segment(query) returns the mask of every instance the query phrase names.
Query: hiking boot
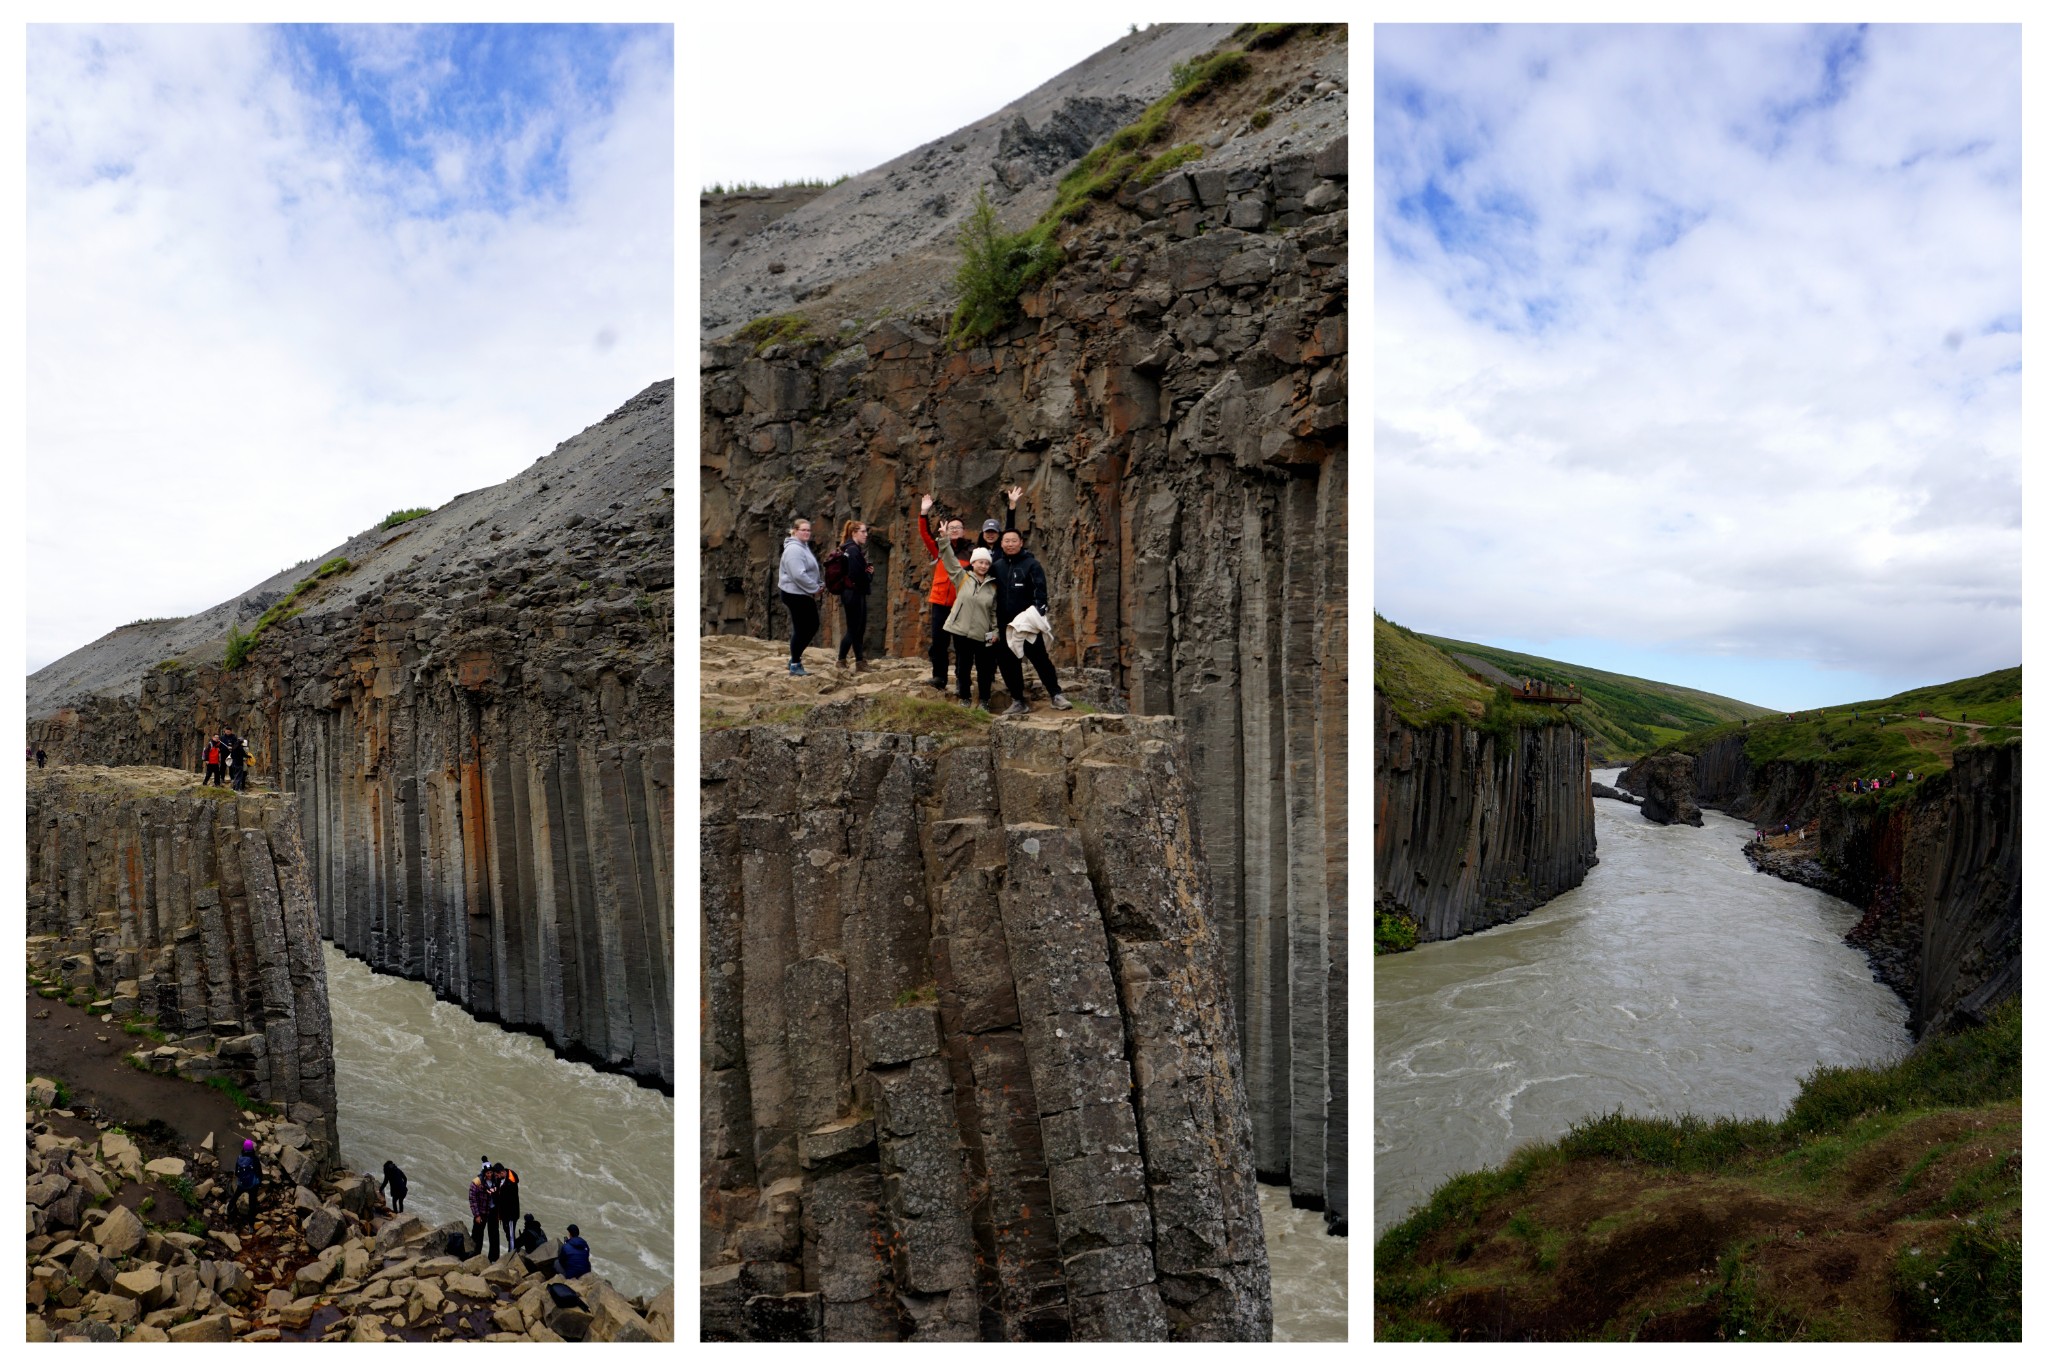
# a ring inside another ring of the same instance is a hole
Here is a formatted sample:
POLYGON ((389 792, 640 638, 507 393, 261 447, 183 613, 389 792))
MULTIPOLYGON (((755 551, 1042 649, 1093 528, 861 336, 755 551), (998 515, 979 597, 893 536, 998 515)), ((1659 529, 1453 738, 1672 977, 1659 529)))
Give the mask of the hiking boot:
POLYGON ((1016 716, 1027 715, 1031 712, 1029 706, 1021 701, 1015 701, 1004 714, 1008 716, 1016 716))
POLYGON ((809 676, 806 670, 797 661, 791 661, 788 667, 788 672, 790 676, 809 676))
POLYGON ((857 673, 864 673, 869 671, 869 664, 863 659, 857 659, 853 670, 857 673))
POLYGON ((942 678, 935 678, 928 681, 931 687, 943 693, 948 690, 948 684, 946 680, 942 678))
POLYGON ((1071 709, 1072 703, 1065 698, 1063 694, 1055 694, 1051 702, 1052 707, 1057 710, 1064 710, 1071 709))

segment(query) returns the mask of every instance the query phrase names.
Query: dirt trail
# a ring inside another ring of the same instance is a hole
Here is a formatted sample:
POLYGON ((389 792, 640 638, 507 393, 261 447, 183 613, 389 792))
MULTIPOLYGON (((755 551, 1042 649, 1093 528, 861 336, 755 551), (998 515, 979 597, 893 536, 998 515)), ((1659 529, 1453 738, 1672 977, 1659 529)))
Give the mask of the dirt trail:
POLYGON ((186 1080, 140 1071, 124 1060, 128 1053, 156 1046, 150 1039, 126 1034, 118 1024, 57 1000, 42 999, 31 986, 26 992, 26 1074, 64 1081, 70 1090, 74 1106, 90 1107, 132 1130, 158 1120, 172 1129, 185 1147, 195 1148, 212 1132, 217 1152, 233 1150, 243 1135, 240 1114, 233 1102, 216 1090, 186 1080))

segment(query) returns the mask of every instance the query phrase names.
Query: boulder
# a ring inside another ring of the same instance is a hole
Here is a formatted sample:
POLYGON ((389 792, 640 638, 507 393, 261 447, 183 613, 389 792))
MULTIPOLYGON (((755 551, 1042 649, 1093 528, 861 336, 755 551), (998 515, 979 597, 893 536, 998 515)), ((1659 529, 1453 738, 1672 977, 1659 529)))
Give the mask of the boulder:
POLYGON ((136 1301, 149 1310, 159 1307, 169 1295, 164 1274, 155 1266, 143 1266, 115 1275, 112 1292, 136 1301))
POLYGON ((27 1084, 27 1099, 30 1106, 44 1109, 52 1107, 56 1104, 58 1091, 54 1082, 42 1077, 30 1078, 27 1084))
POLYGON ((148 1161, 142 1169, 148 1175, 158 1180, 173 1181, 186 1175, 187 1163, 181 1158, 167 1156, 148 1161))
POLYGON ((189 1322, 175 1325, 167 1329, 168 1339, 174 1342, 229 1342, 232 1338, 230 1316, 224 1313, 205 1316, 189 1322))
POLYGON ((651 1330, 659 1341, 672 1341, 674 1329, 674 1285, 670 1284, 651 1300, 644 1315, 651 1330))
POLYGON ((1703 817, 1695 796, 1694 761, 1690 755, 1672 753, 1652 755, 1639 760, 1618 779, 1623 787, 1640 795, 1644 819, 1659 824, 1703 825, 1703 817))
POLYGON ((496 1297, 492 1288, 481 1276, 457 1272, 446 1277, 445 1286, 448 1292, 479 1300, 489 1300, 496 1297))
POLYGON ((304 1237, 309 1248, 317 1252, 325 1250, 340 1238, 345 1228, 344 1220, 335 1209, 322 1205, 307 1215, 303 1227, 304 1237))
POLYGON ((400 1246, 423 1239, 431 1235, 433 1230, 429 1228, 417 1213, 408 1212, 394 1215, 378 1228, 373 1245, 375 1254, 382 1256, 400 1246))
POLYGON ((92 1234, 93 1242, 109 1256, 120 1257, 129 1255, 142 1245, 146 1231, 141 1219, 132 1210, 116 1205, 92 1234))
POLYGON ((142 1166, 140 1152, 134 1143, 124 1134, 109 1132, 102 1135, 100 1141, 100 1159, 103 1166, 129 1180, 140 1179, 142 1166))
POLYGON ((578 1284, 591 1312, 585 1335, 586 1340, 604 1342, 648 1342, 662 1339, 626 1297, 608 1284, 593 1277, 584 1277, 578 1284))

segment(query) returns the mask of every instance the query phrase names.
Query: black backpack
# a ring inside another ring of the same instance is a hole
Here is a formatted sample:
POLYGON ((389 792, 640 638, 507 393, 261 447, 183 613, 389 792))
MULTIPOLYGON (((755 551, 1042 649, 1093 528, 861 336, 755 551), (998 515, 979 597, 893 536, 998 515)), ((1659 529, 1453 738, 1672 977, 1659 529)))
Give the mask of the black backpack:
POLYGON ((824 582, 827 590, 836 593, 846 591, 851 587, 848 578, 845 556, 843 550, 834 550, 825 559, 823 565, 824 582))

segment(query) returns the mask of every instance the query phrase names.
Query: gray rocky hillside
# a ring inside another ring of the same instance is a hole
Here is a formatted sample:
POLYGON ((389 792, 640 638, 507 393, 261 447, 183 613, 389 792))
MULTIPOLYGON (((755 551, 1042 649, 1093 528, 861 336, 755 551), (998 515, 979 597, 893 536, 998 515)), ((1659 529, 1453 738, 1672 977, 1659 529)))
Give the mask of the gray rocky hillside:
POLYGON ((1064 677, 1103 678, 1138 716, 1175 716, 1183 726, 1222 962, 1240 1035, 1256 1172, 1343 1229, 1348 1212, 1347 597, 1348 259, 1347 33, 1341 25, 1150 29, 1064 74, 1017 128, 1013 109, 921 150, 880 171, 790 207, 705 272, 699 632, 774 639, 788 628, 774 585, 783 528, 798 514, 834 530, 847 517, 872 524, 868 654, 913 660, 926 650, 928 565, 914 523, 920 493, 975 521, 1001 510, 1003 487, 1025 487, 1017 518, 1048 578, 1055 657, 1064 677), (948 341, 959 199, 985 185, 1015 232, 1034 221, 1095 125, 1081 111, 1137 107, 1173 86, 1172 66, 1194 60, 1231 73, 1160 112, 1166 125, 1136 141, 1144 169, 1082 204, 1055 229, 1065 262, 1017 298, 1019 315, 965 346, 948 341), (744 332, 742 322, 795 305, 795 314, 744 332), (947 215, 917 208, 943 191, 947 215), (916 249, 885 234, 915 232, 916 249))
POLYGON ((29 732, 59 763, 154 764, 195 773, 204 737, 226 724, 250 740, 255 782, 297 795, 322 936, 378 968, 422 980, 475 1015, 544 1034, 559 1050, 664 1086, 673 1084, 673 772, 674 382, 660 381, 505 483, 463 495, 421 517, 363 533, 194 617, 123 627, 29 678, 29 732), (257 635, 239 667, 226 666, 229 627, 257 635))
MULTIPOLYGON (((1171 88, 1173 66, 1199 58, 1232 36, 1232 24, 1154 24, 1117 42, 984 118, 825 190, 770 190, 704 197, 701 202, 702 332, 718 336, 758 317, 799 309, 820 322, 914 311, 947 302, 959 231, 983 186, 1012 229, 1028 224, 1052 203, 1060 172, 1171 88)), ((1285 107, 1261 129, 1246 121, 1205 131, 1206 167, 1260 166, 1279 154, 1321 146, 1343 133, 1348 120, 1348 89, 1341 55, 1332 63, 1286 61, 1286 88, 1272 104, 1285 107)))

